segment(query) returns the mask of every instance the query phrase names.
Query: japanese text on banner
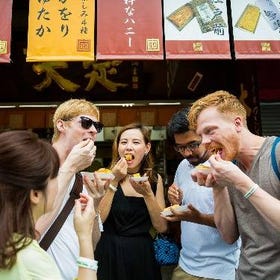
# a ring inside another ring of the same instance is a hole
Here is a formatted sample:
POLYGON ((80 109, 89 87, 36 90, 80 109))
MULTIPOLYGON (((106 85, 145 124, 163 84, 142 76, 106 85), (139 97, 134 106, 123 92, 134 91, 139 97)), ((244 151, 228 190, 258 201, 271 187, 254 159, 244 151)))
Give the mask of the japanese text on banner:
POLYGON ((94 1, 90 0, 30 0, 29 9, 28 45, 27 52, 27 61, 75 61, 94 60, 94 1))

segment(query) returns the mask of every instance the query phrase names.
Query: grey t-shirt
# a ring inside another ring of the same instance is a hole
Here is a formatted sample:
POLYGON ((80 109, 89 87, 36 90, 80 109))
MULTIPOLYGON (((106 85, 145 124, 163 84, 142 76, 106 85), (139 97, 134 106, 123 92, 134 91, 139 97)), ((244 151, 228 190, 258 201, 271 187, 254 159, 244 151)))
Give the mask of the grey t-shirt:
MULTIPOLYGON (((242 242, 241 252, 239 266, 236 277, 240 280, 260 279, 265 280, 273 280, 280 279, 280 233, 269 224, 257 211, 248 200, 246 200, 240 192, 230 187, 229 192, 236 213, 238 227, 242 242)), ((271 156, 271 148, 275 137, 267 137, 264 143, 255 158, 251 168, 247 175, 264 190, 276 198, 280 200, 280 182, 272 167, 271 156)), ((280 167, 279 161, 280 159, 280 142, 276 150, 278 166, 280 167)))

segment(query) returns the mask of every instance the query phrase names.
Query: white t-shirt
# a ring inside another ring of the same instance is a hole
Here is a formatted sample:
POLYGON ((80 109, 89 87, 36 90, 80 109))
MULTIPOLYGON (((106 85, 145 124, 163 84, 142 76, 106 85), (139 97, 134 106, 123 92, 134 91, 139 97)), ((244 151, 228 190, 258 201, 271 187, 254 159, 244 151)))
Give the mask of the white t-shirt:
MULTIPOLYGON (((47 251, 51 256, 54 260, 58 267, 64 280, 72 280, 77 277, 78 273, 78 267, 76 261, 79 255, 79 245, 78 238, 75 231, 73 221, 74 211, 73 208, 68 216, 62 227, 47 251)), ((69 185, 67 193, 70 194, 73 185, 75 180, 75 176, 74 175, 69 185)), ((66 195, 63 202, 61 207, 61 211, 69 197, 69 195, 66 195)), ((85 186, 82 192, 87 192, 85 186)))
MULTIPOLYGON (((188 273, 196 276, 216 279, 231 280, 235 279, 235 268, 237 267, 239 256, 239 242, 230 245, 222 240, 217 229, 209 226, 183 221, 181 223, 181 237, 182 249, 180 253, 179 266, 188 273)), ((183 190, 183 205, 188 205, 190 203, 202 213, 209 214, 214 214, 214 205, 212 189, 206 187, 200 186, 192 180, 190 173, 194 167, 184 158, 179 165, 176 171, 174 183, 183 190)))

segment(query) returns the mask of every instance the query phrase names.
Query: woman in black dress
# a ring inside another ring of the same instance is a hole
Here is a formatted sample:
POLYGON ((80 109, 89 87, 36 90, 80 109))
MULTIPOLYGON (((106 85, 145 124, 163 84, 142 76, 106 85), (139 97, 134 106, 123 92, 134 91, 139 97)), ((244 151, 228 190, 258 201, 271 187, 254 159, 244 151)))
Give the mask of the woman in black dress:
POLYGON ((104 230, 101 235, 101 238, 96 248, 95 255, 98 262, 98 279, 105 280, 161 280, 160 268, 154 259, 153 240, 149 230, 153 227, 159 232, 165 232, 167 229, 166 221, 160 217, 160 212, 165 208, 163 184, 161 176, 153 170, 152 156, 150 152, 151 146, 151 142, 149 137, 150 131, 140 124, 131 124, 121 129, 114 142, 112 158, 111 169, 115 177, 99 205, 100 215, 104 224, 104 230), (136 182, 132 179, 139 175, 145 176, 144 181, 138 181, 136 182))

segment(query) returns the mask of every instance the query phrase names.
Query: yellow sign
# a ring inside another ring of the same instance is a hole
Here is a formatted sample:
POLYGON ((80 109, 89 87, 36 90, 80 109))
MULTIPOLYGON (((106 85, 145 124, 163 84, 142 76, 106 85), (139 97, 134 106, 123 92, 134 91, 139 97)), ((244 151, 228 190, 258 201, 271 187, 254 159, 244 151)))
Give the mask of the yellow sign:
POLYGON ((7 52, 7 41, 4 41, 0 40, 0 54, 6 54, 7 52))
POLYGON ((203 52, 203 46, 202 42, 194 42, 193 45, 193 51, 196 52, 203 52))
POLYGON ((34 0, 30 0, 29 7, 28 41, 27 54, 27 62, 41 61, 94 61, 94 8, 95 10, 94 1, 90 0, 46 0, 42 1, 34 0))
POLYGON ((270 42, 261 42, 261 48, 262 52, 271 52, 271 46, 270 42))

